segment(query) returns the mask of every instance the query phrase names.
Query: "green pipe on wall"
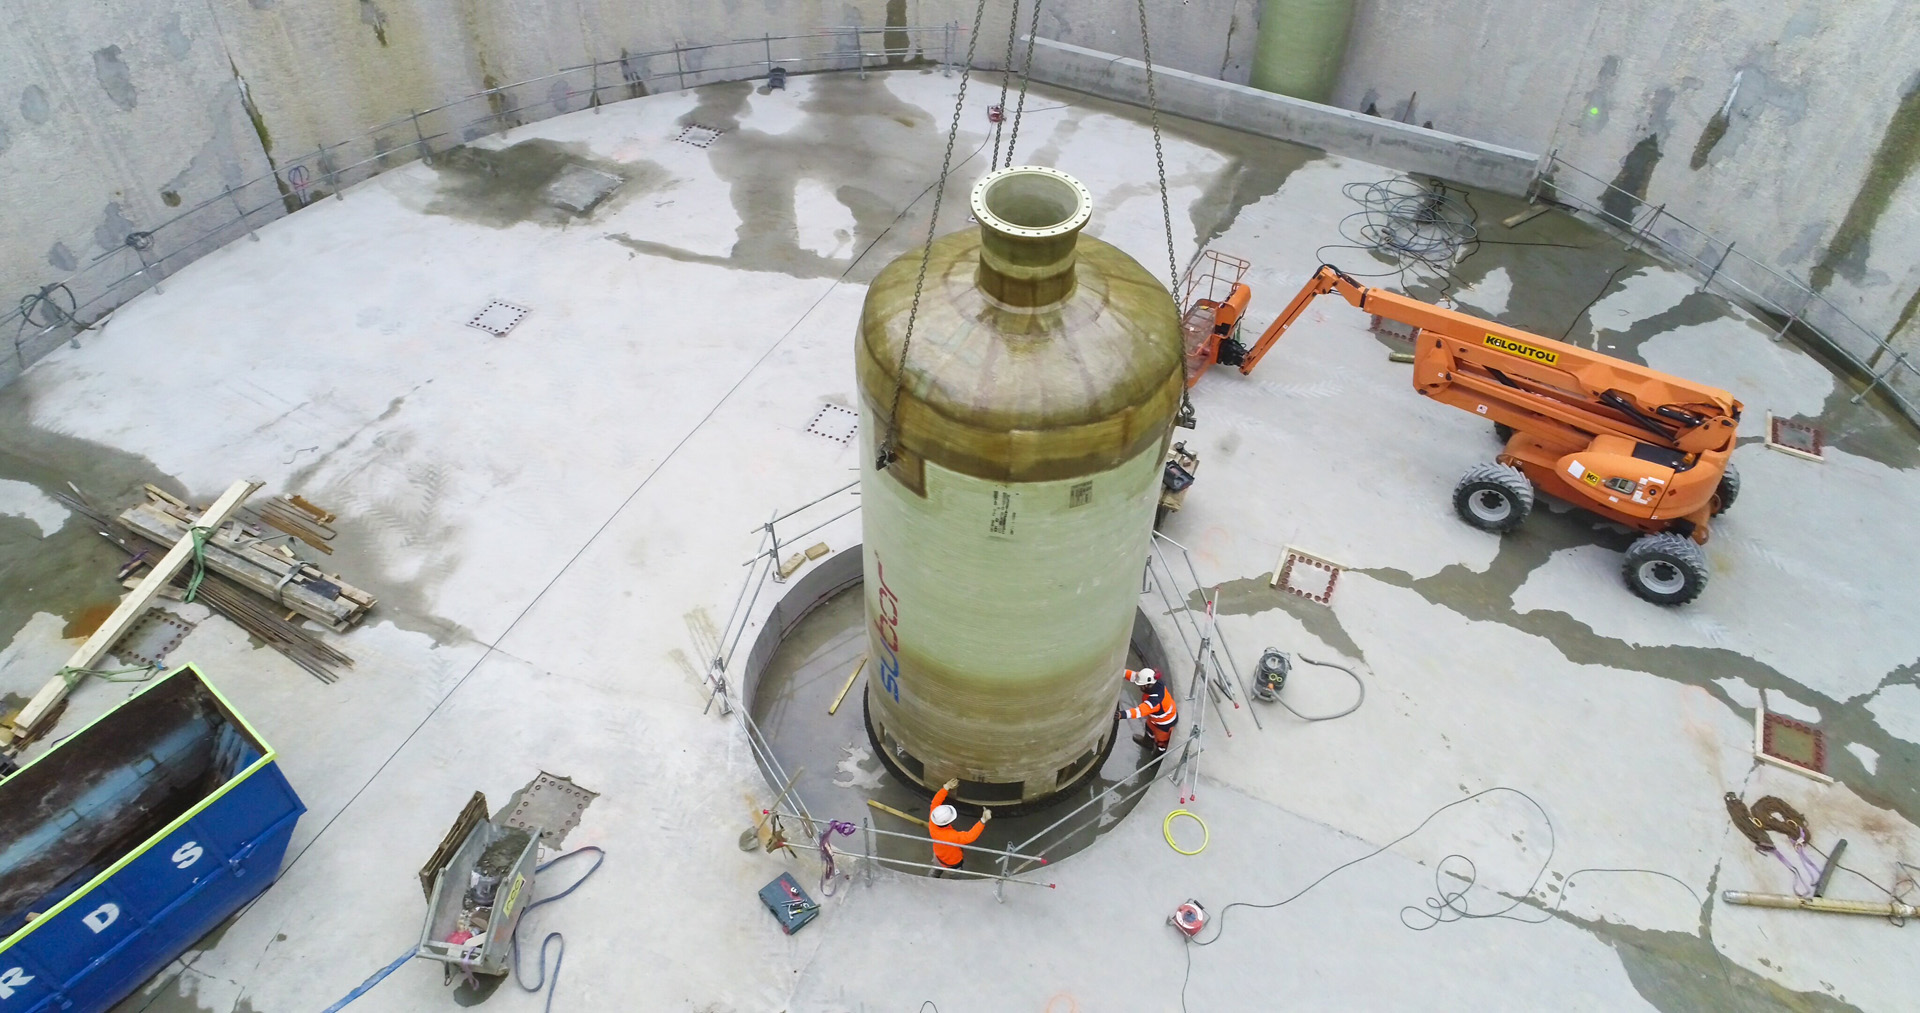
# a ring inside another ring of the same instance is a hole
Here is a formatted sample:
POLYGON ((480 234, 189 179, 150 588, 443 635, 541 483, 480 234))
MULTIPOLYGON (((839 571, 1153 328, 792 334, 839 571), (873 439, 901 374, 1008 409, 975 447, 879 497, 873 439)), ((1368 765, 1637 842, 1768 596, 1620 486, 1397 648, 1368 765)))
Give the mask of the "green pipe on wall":
POLYGON ((1342 63, 1354 14, 1355 0, 1262 0, 1254 61, 1250 76, 1252 87, 1323 104, 1330 99, 1342 63))

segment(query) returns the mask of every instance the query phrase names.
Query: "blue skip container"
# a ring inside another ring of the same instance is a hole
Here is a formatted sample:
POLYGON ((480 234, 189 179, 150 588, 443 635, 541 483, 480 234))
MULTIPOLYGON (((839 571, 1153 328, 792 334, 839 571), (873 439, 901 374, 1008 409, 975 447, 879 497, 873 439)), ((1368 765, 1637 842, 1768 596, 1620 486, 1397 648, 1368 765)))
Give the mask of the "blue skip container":
POLYGON ((0 783, 0 999, 0 1013, 107 1010, 274 881, 303 805, 274 762, 277 755, 192 665, 168 673, 0 783))

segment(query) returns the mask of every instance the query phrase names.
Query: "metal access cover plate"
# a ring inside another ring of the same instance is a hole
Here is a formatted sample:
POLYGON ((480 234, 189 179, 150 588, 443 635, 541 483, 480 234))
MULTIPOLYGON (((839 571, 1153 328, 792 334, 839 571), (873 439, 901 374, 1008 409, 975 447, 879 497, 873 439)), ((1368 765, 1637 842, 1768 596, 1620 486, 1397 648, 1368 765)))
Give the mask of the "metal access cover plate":
POLYGON ((194 624, 160 608, 152 608, 136 619, 128 630, 115 644, 110 653, 125 662, 159 667, 167 656, 193 628, 194 624))
POLYGON ((499 300, 493 300, 468 322, 469 326, 483 330, 498 336, 504 336, 516 326, 527 314, 530 310, 499 300))
POLYGON ((598 794, 575 784, 568 778, 554 776, 542 770, 533 781, 517 792, 508 802, 506 816, 500 821, 504 826, 540 830, 542 843, 553 850, 560 848, 568 832, 577 827, 584 810, 598 794))
POLYGON ((676 140, 701 148, 707 148, 721 136, 723 130, 696 124, 689 124, 677 135, 676 140))
POLYGON ((807 432, 844 444, 849 443, 857 431, 858 413, 843 407, 829 404, 821 407, 807 427, 807 432))
POLYGON ((1767 446, 1792 455, 1812 460, 1824 460, 1824 442, 1822 430, 1815 426, 1768 415, 1767 446))
POLYGON ((577 164, 570 164, 545 187, 544 195, 549 204, 576 213, 585 213, 619 188, 625 181, 619 176, 577 164))
POLYGON ((1292 594, 1324 604, 1329 604, 1342 568, 1337 564, 1289 546, 1285 551, 1270 580, 1270 585, 1292 594))

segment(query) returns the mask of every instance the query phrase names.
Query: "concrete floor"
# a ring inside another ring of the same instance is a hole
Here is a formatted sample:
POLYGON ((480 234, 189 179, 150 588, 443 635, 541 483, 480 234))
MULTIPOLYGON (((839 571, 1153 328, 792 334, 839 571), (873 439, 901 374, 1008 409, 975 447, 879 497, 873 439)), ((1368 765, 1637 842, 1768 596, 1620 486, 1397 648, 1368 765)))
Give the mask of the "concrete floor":
MULTIPOLYGON (((804 431, 821 404, 851 405, 850 343, 865 281, 918 240, 957 80, 920 72, 796 79, 784 94, 740 85, 661 95, 517 129, 436 166, 407 166, 261 230, 123 309, 0 393, 0 692, 36 689, 111 600, 117 553, 47 495, 71 481, 116 508, 151 480, 204 501, 241 475, 340 513, 339 552, 327 562, 383 604, 366 626, 338 640, 359 664, 324 686, 223 621, 203 621, 173 657, 199 662, 279 751, 307 805, 280 882, 122 1008, 256 1012, 320 1009, 416 942, 423 909, 413 879, 471 790, 499 803, 542 768, 601 792, 568 845, 601 844, 609 857, 598 877, 529 925, 568 933, 557 1010, 1798 1009, 1911 1008, 1910 942, 1886 922, 1724 906, 1719 889, 1785 892, 1784 872, 1729 827, 1720 795, 1777 793, 1805 811, 1821 844, 1849 839, 1846 865, 1890 884, 1897 861, 1920 862, 1920 627, 1910 620, 1920 541, 1903 521, 1920 492, 1913 434, 1849 403, 1850 391, 1689 278, 1554 214, 1507 232, 1514 201, 1474 195, 1488 240, 1458 271, 1474 310, 1721 384, 1747 401, 1740 505, 1715 527, 1712 585, 1700 603, 1662 611, 1632 598, 1617 573, 1623 536, 1585 516, 1543 509, 1505 540, 1470 529, 1450 515, 1449 492, 1466 468, 1496 451, 1478 419, 1416 398, 1361 314, 1333 300, 1316 305, 1251 379, 1223 370, 1196 389, 1201 480, 1166 529, 1222 589, 1223 628, 1249 671, 1261 646, 1355 662, 1368 685, 1353 717, 1314 725, 1265 711, 1266 729, 1210 740, 1198 799, 1212 842, 1183 858, 1159 828, 1177 790, 1155 786, 1138 814, 1043 877, 1057 889, 1007 888, 893 876, 839 891, 820 919, 783 937, 753 896, 791 860, 741 852, 735 839, 768 795, 737 722, 708 713, 698 659, 707 657, 738 591, 756 524, 847 482, 855 450, 804 431), (1753 706, 1818 721, 1831 738, 1829 788, 1751 760, 1753 706), (1387 851, 1276 910, 1231 909, 1218 944, 1186 951, 1163 920, 1178 901, 1275 903, 1447 809, 1387 851), (629 181, 586 220, 561 220, 530 196, 561 153, 629 181), (1298 545, 1349 567, 1329 607, 1272 592, 1264 583, 1286 545, 1298 545), (1764 412, 1818 422, 1834 444, 1824 464, 1786 457, 1758 443, 1764 412), (532 311, 497 339, 464 325, 490 298, 532 311), (1431 923, 1438 890, 1506 918, 1431 923), (712 148, 672 141, 684 122, 724 128, 712 148)), ((1390 170, 1188 123, 1169 125, 1166 163, 1181 259, 1208 243, 1252 259, 1256 320, 1264 321, 1317 264, 1351 206, 1340 186, 1390 170)), ((1041 88, 1030 101, 1020 157, 1079 175, 1096 196, 1093 230, 1151 266, 1165 262, 1150 140, 1139 111, 1041 88)), ((444 1009, 438 968, 412 962, 353 1006, 356 1011, 444 1009)), ((976 88, 947 192, 947 228, 984 163, 986 88, 976 88)), ((1336 710, 1352 697, 1340 673, 1305 670, 1286 696, 1297 708, 1336 710)), ((60 724, 64 730, 112 704, 125 688, 87 683, 60 724)), ((540 1009, 512 986, 487 1000, 495 1009, 540 1009)), ((1874 887, 1843 873, 1834 896, 1874 899, 1874 887)), ((819 536, 838 548, 858 537, 853 518, 819 536)), ((1341 265, 1372 268, 1354 251, 1328 251, 1341 265)), ((819 875, 805 859, 790 866, 804 883, 819 875)))

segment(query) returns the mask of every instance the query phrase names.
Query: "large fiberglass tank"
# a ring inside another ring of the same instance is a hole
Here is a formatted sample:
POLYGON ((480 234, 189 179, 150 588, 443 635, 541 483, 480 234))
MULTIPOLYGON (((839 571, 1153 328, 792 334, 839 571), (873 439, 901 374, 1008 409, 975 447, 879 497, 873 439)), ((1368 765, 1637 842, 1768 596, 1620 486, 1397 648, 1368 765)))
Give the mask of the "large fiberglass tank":
POLYGON ((878 274, 866 297, 856 349, 861 408, 864 587, 871 662, 866 696, 869 734, 890 768, 928 787, 959 777, 958 796, 975 803, 1035 802, 1066 788, 1096 768, 1108 749, 1162 475, 1164 453, 1184 387, 1181 333, 1173 298, 1140 264, 1106 242, 1078 235, 1092 214, 1087 189, 1065 173, 1032 166, 996 170, 974 187, 971 204, 979 225, 933 242, 904 367, 902 350, 920 266, 919 250, 899 258, 878 274))

